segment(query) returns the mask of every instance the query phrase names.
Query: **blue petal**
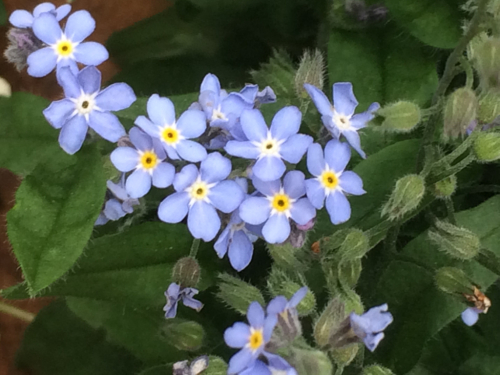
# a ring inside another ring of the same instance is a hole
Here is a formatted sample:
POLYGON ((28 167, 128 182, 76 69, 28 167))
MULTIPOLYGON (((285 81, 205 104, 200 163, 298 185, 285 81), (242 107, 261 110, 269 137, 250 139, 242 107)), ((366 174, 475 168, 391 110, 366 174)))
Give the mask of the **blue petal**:
POLYGON ((264 324, 264 333, 263 331, 264 337, 264 341, 267 343, 271 338, 274 329, 277 323, 277 316, 273 314, 272 314, 266 317, 264 324))
POLYGON ((163 142, 162 144, 163 144, 164 149, 168 155, 169 158, 173 160, 179 160, 181 159, 179 155, 173 146, 167 145, 167 144, 163 142))
POLYGON ((214 207, 206 202, 198 201, 189 209, 188 220, 187 224, 190 231, 194 238, 202 239, 206 242, 213 240, 219 230, 221 225, 219 217, 214 207))
POLYGON ((33 16, 36 17, 37 17, 43 13, 54 11, 56 8, 54 4, 48 2, 44 2, 36 6, 33 11, 33 16))
POLYGON ((114 199, 111 199, 106 202, 105 206, 104 211, 103 211, 106 217, 110 220, 115 221, 126 215, 126 212, 123 210, 122 205, 118 200, 114 199))
POLYGON ((350 159, 351 155, 351 151, 349 145, 334 139, 328 142, 325 147, 325 160, 328 165, 334 172, 339 173, 343 171, 347 165, 350 159))
POLYGON ((156 154, 158 158, 162 160, 166 159, 167 155, 166 154, 165 149, 162 143, 159 139, 156 138, 152 138, 153 146, 153 150, 156 154))
POLYGON ((190 198, 188 193, 181 192, 179 193, 174 193, 165 198, 160 204, 158 208, 158 216, 161 221, 168 223, 178 223, 184 219, 188 212, 190 198))
POLYGON ((95 100, 97 105, 102 109, 109 111, 119 111, 127 108, 135 102, 136 97, 132 88, 128 85, 124 83, 116 83, 109 86, 98 94, 95 100))
POLYGON ((127 178, 126 183, 126 188, 127 192, 131 198, 140 198, 147 194, 151 188, 152 178, 151 180, 151 175, 147 172, 141 169, 137 169, 127 178))
POLYGON ((78 45, 75 49, 74 56, 76 61, 84 65, 94 65, 96 66, 107 60, 109 58, 109 54, 106 48, 101 44, 94 42, 86 42, 78 45))
POLYGON ((245 197, 245 195, 240 187, 236 182, 230 180, 222 181, 212 188, 210 190, 208 197, 210 201, 216 208, 224 213, 230 213, 238 208, 241 203, 245 197))
POLYGON ((262 230, 262 234, 265 240, 269 243, 274 244, 278 243, 282 243, 289 237, 290 233, 290 226, 289 221, 284 214, 276 214, 271 216, 264 226, 262 230))
POLYGON ((244 348, 232 356, 229 362, 229 366, 227 371, 228 375, 237 374, 253 363, 255 359, 253 355, 249 349, 244 348))
POLYGON ((300 161, 307 150, 309 146, 313 142, 313 138, 311 136, 300 134, 295 134, 288 138, 286 142, 281 145, 280 150, 281 157, 285 160, 292 164, 296 164, 300 161))
POLYGON ((174 179, 175 174, 175 170, 174 166, 168 163, 163 162, 156 166, 153 172, 152 178, 153 178, 152 182, 155 187, 161 188, 165 188, 171 185, 174 179))
POLYGON ((249 197, 244 201, 242 202, 239 208, 239 212, 241 219, 250 224, 255 225, 260 224, 264 222, 268 219, 271 212, 271 207, 269 202, 266 198, 258 197, 249 197))
POLYGON ((241 230, 234 233, 233 238, 229 247, 229 251, 228 256, 232 267, 238 272, 246 268, 249 264, 252 258, 253 254, 253 244, 245 233, 241 230))
POLYGON ((355 173, 351 171, 345 171, 340 177, 339 183, 341 188, 346 192, 353 195, 362 195, 367 192, 363 189, 363 183, 361 178, 355 173))
POLYGON ((45 47, 34 52, 29 55, 27 60, 28 66, 27 70, 29 75, 35 77, 43 77, 49 74, 56 66, 57 61, 57 57, 54 51, 51 47, 45 47))
MULTIPOLYGON (((107 182, 107 187, 111 192, 114 196, 123 201, 127 200, 130 198, 129 197, 121 183, 120 184, 116 184, 109 180, 107 182)), ((122 174, 122 178, 124 178, 125 174, 122 174)))
POLYGON ((332 135, 335 139, 339 139, 341 134, 340 130, 333 121, 332 117, 330 116, 322 116, 322 121, 324 125, 327 129, 332 135))
POLYGON ((293 203, 291 209, 290 208, 291 217, 296 223, 300 225, 304 225, 314 218, 316 215, 316 211, 309 200, 308 198, 303 198, 293 203))
POLYGON ((353 131, 344 131, 343 134, 349 143, 358 153, 362 158, 366 158, 366 154, 362 151, 360 143, 360 138, 357 132, 353 131))
POLYGON ((79 69, 77 64, 74 60, 67 58, 63 58, 63 59, 57 62, 56 69, 57 67, 56 73, 56 77, 59 83, 61 82, 60 75, 61 70, 64 68, 69 68, 72 74, 76 77, 79 73, 79 69))
POLYGON ((188 161, 193 162, 199 162, 207 158, 207 152, 205 148, 198 143, 190 140, 182 140, 177 144, 176 151, 181 158, 188 161))
POLYGON ((13 12, 9 18, 9 22, 15 27, 20 28, 27 28, 32 27, 34 18, 32 14, 25 10, 17 10, 13 12))
POLYGON ((109 219, 101 212, 96 220, 96 223, 95 221, 94 226, 98 226, 105 225, 108 221, 109 223, 109 219))
POLYGON ((335 225, 345 222, 350 218, 351 214, 351 208, 349 203, 346 197, 339 191, 335 191, 326 198, 326 208, 330 216, 331 222, 335 225))
POLYGON ((301 112, 297 107, 293 106, 289 106, 283 108, 277 112, 272 121, 270 129, 272 135, 274 139, 283 140, 287 139, 293 135, 298 133, 300 127, 302 116, 301 112))
POLYGON ((190 297, 184 296, 182 299, 182 301, 185 306, 195 310, 198 312, 202 309, 204 305, 199 301, 195 299, 190 297))
POLYGON ((264 181, 272 181, 281 178, 285 171, 286 171, 286 167, 283 161, 279 158, 272 156, 264 156, 256 162, 256 164, 251 168, 256 177, 264 181))
POLYGON ((231 225, 228 225, 222 232, 219 236, 217 240, 214 245, 214 249, 215 249, 218 256, 222 259, 225 255, 227 253, 230 239, 231 225))
POLYGON ((71 71, 70 67, 63 67, 58 70, 58 80, 59 84, 63 87, 64 93, 67 98, 71 98, 75 99, 81 96, 81 86, 76 76, 71 71))
POLYGON ((372 352, 374 351, 381 341, 385 336, 384 333, 379 333, 375 335, 367 335, 363 340, 364 342, 366 347, 372 352))
POLYGON ((175 122, 175 109, 174 105, 170 99, 164 97, 160 97, 158 94, 154 94, 148 99, 147 106, 147 111, 148 115, 152 122, 156 124, 161 126, 168 125, 173 125, 175 122))
POLYGON ((314 179, 309 179, 305 181, 305 183, 307 196, 313 206, 317 209, 323 208, 325 197, 325 192, 324 188, 318 180, 314 179))
POLYGON ((173 184, 175 190, 179 192, 184 190, 193 184, 197 177, 199 173, 197 168, 194 164, 189 164, 182 168, 180 172, 175 176, 173 184))
POLYGON ((221 88, 219 79, 214 74, 208 73, 204 78, 201 84, 200 88, 200 92, 202 92, 208 90, 213 92, 218 96, 220 93, 221 88))
POLYGON ((252 366, 248 367, 239 373, 238 375, 272 375, 271 371, 266 364, 259 360, 256 360, 254 364, 252 366))
POLYGON ((71 5, 67 4, 66 4, 59 6, 56 10, 56 19, 59 21, 66 17, 70 12, 72 8, 71 5))
POLYGON ((223 180, 228 177, 231 171, 232 166, 230 160, 224 157, 218 152, 215 152, 208 155, 206 159, 201 162, 200 170, 201 178, 204 182, 211 183, 217 182, 223 180))
POLYGON ((250 335, 250 328, 247 324, 240 322, 235 322, 233 326, 226 329, 224 333, 224 339, 227 345, 232 348, 241 348, 245 346, 248 342, 250 335))
POLYGON ((211 121, 214 108, 217 108, 218 104, 219 97, 218 94, 214 93, 213 91, 207 90, 201 92, 198 99, 199 103, 203 110, 208 120, 211 121))
POLYGON ((270 314, 279 314, 284 311, 287 306, 288 301, 287 300, 284 296, 278 296, 276 297, 270 301, 267 307, 267 313, 270 314))
POLYGON ((352 84, 347 82, 342 82, 340 83, 335 83, 333 86, 333 100, 335 111, 341 114, 349 117, 353 115, 358 103, 354 95, 353 90, 352 84))
POLYGON ((244 98, 240 94, 236 93, 230 93, 221 103, 221 112, 225 114, 229 119, 231 114, 235 116, 236 118, 241 116, 242 112, 246 109, 252 108, 253 106, 246 102, 244 98))
POLYGON ((43 13, 33 21, 33 31, 37 38, 49 45, 55 44, 61 37, 62 33, 59 23, 54 15, 50 13, 43 13))
POLYGON ((134 124, 141 128, 145 132, 152 137, 158 138, 160 135, 160 130, 159 126, 150 121, 149 119, 144 116, 138 116, 135 121, 134 124))
POLYGON ((354 115, 350 120, 350 123, 354 128, 359 129, 366 127, 367 123, 372 120, 375 117, 371 112, 367 111, 362 113, 354 115))
POLYGON ((240 91, 240 95, 249 103, 253 105, 255 101, 255 99, 258 93, 258 85, 254 84, 248 84, 240 91))
POLYGON ((131 142, 134 146, 137 149, 141 151, 148 151, 153 149, 153 143, 151 137, 150 137, 140 129, 136 127, 133 127, 129 132, 129 137, 131 142))
POLYGON ((265 313, 262 307, 258 302, 254 301, 249 306, 247 312, 247 319, 249 323, 252 328, 257 329, 263 328, 264 324, 265 317, 265 313))
POLYGON ((77 11, 70 15, 66 23, 65 30, 65 34, 67 38, 73 42, 78 43, 82 42, 85 39, 94 31, 96 25, 95 21, 87 10, 81 10, 77 11))
POLYGON ((108 112, 91 111, 89 118, 89 126, 97 133, 103 138, 111 142, 117 142, 121 137, 127 135, 124 128, 116 116, 108 112))
POLYGON ((263 104, 272 103, 276 102, 276 95, 271 87, 267 86, 264 89, 257 94, 256 103, 259 104, 263 104))
POLYGON ((139 157, 138 152, 134 149, 130 147, 117 147, 110 155, 110 159, 113 164, 119 171, 124 172, 128 172, 136 168, 139 162, 139 157))
POLYGON ((307 289, 309 288, 305 286, 301 288, 290 298, 289 305, 291 307, 296 307, 302 300, 306 295, 309 289, 307 289))
POLYGON ((246 110, 241 114, 241 118, 240 120, 243 131, 248 139, 251 141, 261 141, 267 137, 268 128, 265 122, 264 118, 259 110, 254 109, 252 110, 246 110))
POLYGON ((472 326, 477 322, 479 318, 479 314, 476 310, 475 308, 468 307, 466 310, 462 312, 461 317, 463 322, 468 326, 472 326))
POLYGON ((248 192, 248 181, 246 178, 242 177, 238 177, 233 180, 236 182, 243 192, 243 193, 247 194, 248 192))
POLYGON ((281 187, 281 182, 279 179, 271 181, 263 181, 254 176, 252 180, 252 182, 255 188, 261 193, 266 196, 272 196, 278 192, 280 192, 279 191, 281 187))
POLYGON ((333 112, 331 103, 325 94, 321 90, 314 86, 309 84, 304 84, 304 87, 310 96, 313 102, 317 108, 319 113, 324 116, 330 116, 331 118, 333 112))
POLYGON ((307 166, 310 173, 314 176, 320 176, 325 168, 325 163, 323 155, 323 151, 320 145, 315 143, 310 145, 307 152, 307 166))
POLYGON ((87 133, 88 127, 86 120, 83 116, 73 116, 62 128, 59 137, 59 142, 64 151, 71 155, 78 151, 81 147, 85 139, 87 133))
POLYGON ((224 148, 227 153, 234 156, 241 157, 247 159, 257 159, 260 153, 259 149, 249 141, 245 142, 233 141, 229 141, 224 148))
POLYGON ((300 171, 291 171, 286 174, 284 178, 283 183, 284 190, 287 195, 293 199, 296 199, 306 194, 305 183, 305 178, 304 174, 300 171))
MULTIPOLYGON (((85 93, 90 94, 96 93, 100 90, 101 82, 101 74, 99 70, 93 66, 88 66, 81 70, 78 75, 78 82, 81 87, 85 93)), ((108 109, 103 107, 99 103, 95 103, 102 109, 108 109)), ((96 99, 102 94, 100 94, 96 98, 96 99)))
POLYGON ((180 117, 177 122, 177 127, 181 132, 184 137, 189 139, 198 137, 204 133, 206 129, 206 118, 205 114, 201 111, 195 110, 186 110, 180 117))
POLYGON ((63 99, 58 101, 52 102, 49 107, 44 110, 43 113, 48 122, 55 128, 58 129, 62 127, 69 119, 75 109, 75 104, 71 100, 67 99, 63 99))

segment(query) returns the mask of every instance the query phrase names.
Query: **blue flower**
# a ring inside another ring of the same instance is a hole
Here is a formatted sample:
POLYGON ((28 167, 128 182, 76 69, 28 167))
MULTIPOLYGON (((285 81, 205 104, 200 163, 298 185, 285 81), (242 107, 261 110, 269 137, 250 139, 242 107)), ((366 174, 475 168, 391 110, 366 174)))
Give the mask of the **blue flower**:
POLYGON ((293 106, 289 106, 284 108, 277 112, 272 121, 271 127, 269 130, 260 111, 255 109, 244 111, 241 117, 241 122, 242 130, 249 141, 229 141, 226 146, 225 149, 229 154, 248 159, 256 159, 257 161, 252 169, 256 177, 263 181, 271 181, 276 180, 282 177, 286 169, 283 159, 293 164, 298 163, 306 151, 308 146, 312 143, 312 137, 298 133, 300 127, 302 115, 298 108, 293 106))
POLYGON ((110 112, 124 109, 130 106, 136 99, 134 92, 126 83, 114 83, 100 92, 101 74, 94 66, 88 66, 75 76, 67 67, 60 69, 60 82, 64 90, 66 98, 52 103, 43 113, 48 122, 56 129, 60 129, 59 142, 62 148, 69 154, 73 154, 80 149, 84 141, 89 126, 103 138, 111 142, 117 142, 119 138, 126 134, 124 129, 117 117, 110 112))
POLYGON ((239 352, 232 356, 229 362, 228 374, 237 374, 247 368, 251 368, 257 359, 264 351, 266 343, 270 340, 272 333, 277 321, 276 315, 272 314, 266 316, 262 307, 258 302, 252 302, 249 307, 247 313, 247 318, 250 325, 240 322, 236 323, 225 331, 224 335, 224 339, 227 345, 232 348, 242 348, 239 352))
POLYGON ((60 21, 68 15, 71 10, 71 5, 65 4, 57 8, 51 3, 46 2, 40 4, 35 7, 32 14, 25 10, 17 10, 13 12, 9 18, 9 22, 15 27, 20 28, 31 28, 35 19, 44 13, 50 13, 55 16, 57 21, 60 21))
POLYGON ((164 308, 165 314, 165 318, 173 318, 176 316, 178 303, 181 299, 185 306, 189 307, 199 312, 203 308, 203 304, 199 301, 193 298, 199 291, 193 288, 184 288, 175 283, 171 283, 166 292, 164 293, 167 300, 167 303, 164 308))
POLYGON ((111 181, 107 181, 107 187, 113 198, 107 200, 104 209, 99 216, 95 224, 96 225, 103 225, 110 221, 115 221, 133 212, 133 206, 140 204, 138 199, 131 198, 126 191, 125 186, 125 174, 123 174, 119 184, 116 184, 111 181))
POLYGON ((276 102, 276 96, 274 92, 271 87, 267 86, 261 91, 259 91, 258 85, 246 85, 240 92, 240 93, 248 103, 252 104, 254 107, 258 107, 263 104, 272 103, 276 102))
POLYGON ((175 174, 175 169, 171 164, 162 161, 167 157, 158 139, 153 139, 137 127, 133 127, 129 133, 130 140, 135 148, 129 147, 119 147, 112 152, 110 156, 112 163, 119 171, 124 172, 135 171, 126 179, 126 192, 133 198, 139 198, 147 194, 153 185, 159 188, 165 188, 171 185, 175 174))
POLYGON ((351 215, 351 208, 345 194, 360 195, 366 193, 363 189, 363 183, 360 177, 354 172, 344 170, 350 160, 351 152, 348 145, 337 140, 332 140, 326 144, 324 154, 320 144, 313 144, 309 147, 307 157, 307 164, 309 172, 316 178, 309 179, 305 182, 306 186, 307 195, 313 206, 318 209, 322 208, 326 199, 326 208, 333 224, 339 224, 348 220, 351 215))
POLYGON ((265 356, 268 363, 267 366, 262 360, 256 360, 254 364, 250 367, 240 372, 239 375, 298 375, 297 371, 286 361, 281 357, 272 353, 264 352, 264 356, 265 356))
POLYGON ((308 291, 308 287, 302 287, 293 295, 289 301, 283 296, 279 296, 270 301, 267 307, 267 314, 277 314, 284 315, 289 314, 294 315, 298 315, 296 307, 302 300, 306 295, 308 291))
POLYGON ((206 158, 207 154, 206 149, 199 144, 188 139, 196 138, 203 134, 206 129, 206 120, 205 115, 202 111, 196 110, 188 110, 184 112, 176 122, 174 105, 170 99, 154 94, 149 99, 147 105, 147 110, 149 119, 144 116, 139 116, 134 123, 141 128, 152 137, 159 139, 162 143, 170 159, 176 160, 181 158, 191 162, 198 162, 206 158))
POLYGON ((463 322, 468 326, 472 326, 477 322, 479 318, 479 314, 484 312, 484 311, 475 307, 468 307, 467 309, 462 312, 461 317, 463 322))
POLYGON ((372 308, 360 316, 353 312, 350 315, 350 321, 351 327, 356 336, 361 339, 369 350, 373 352, 384 337, 384 333, 382 332, 387 326, 393 322, 393 318, 392 314, 388 312, 388 304, 382 304, 384 305, 372 308))
POLYGON ((291 229, 289 221, 290 218, 298 224, 303 225, 310 221, 316 215, 316 211, 307 198, 301 198, 306 192, 303 173, 299 171, 291 171, 285 175, 282 186, 280 180, 265 182, 254 177, 253 182, 254 186, 264 197, 254 196, 249 197, 241 204, 239 212, 241 218, 246 222, 252 225, 257 225, 265 223, 262 229, 262 234, 265 240, 269 243, 282 243, 289 237, 291 229))
POLYGON ((235 181, 225 180, 229 175, 232 167, 230 160, 216 152, 208 155, 206 159, 201 162, 200 170, 193 164, 185 166, 175 177, 173 185, 176 192, 163 200, 158 209, 158 215, 161 220, 168 223, 177 223, 181 221, 188 215, 187 225, 194 238, 200 238, 207 242, 214 239, 222 224, 216 209, 226 213, 230 213, 237 209, 244 198, 244 193, 235 181))
POLYGON ((333 101, 334 105, 332 105, 327 97, 321 90, 314 86, 306 83, 304 87, 311 97, 318 110, 322 116, 323 123, 333 136, 338 139, 343 135, 354 149, 364 158, 366 157, 365 153, 361 150, 360 139, 357 131, 362 128, 366 127, 366 124, 374 117, 373 112, 380 107, 378 103, 374 103, 369 107, 367 111, 356 115, 354 113, 358 103, 353 93, 352 83, 343 82, 333 84, 333 101))
POLYGON ((88 11, 82 10, 73 13, 68 19, 63 33, 56 17, 51 13, 43 13, 36 18, 33 23, 33 31, 37 38, 44 42, 47 46, 32 53, 28 58, 28 74, 34 77, 42 77, 47 75, 57 67, 69 66, 73 73, 77 75, 78 69, 77 62, 86 65, 98 65, 109 58, 108 52, 104 46, 95 42, 89 42, 81 43, 95 30, 95 22, 88 11))

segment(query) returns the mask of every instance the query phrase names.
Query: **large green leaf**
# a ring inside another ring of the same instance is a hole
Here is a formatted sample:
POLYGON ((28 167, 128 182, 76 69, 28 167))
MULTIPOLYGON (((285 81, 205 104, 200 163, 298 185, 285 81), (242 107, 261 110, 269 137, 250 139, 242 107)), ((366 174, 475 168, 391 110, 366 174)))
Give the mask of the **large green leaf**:
POLYGON ((99 153, 94 147, 83 148, 76 156, 66 156, 57 163, 40 164, 21 184, 16 195, 16 203, 7 216, 9 238, 30 290, 34 294, 47 287, 66 273, 80 256, 90 237, 96 220, 102 208, 106 189, 106 182, 99 153))

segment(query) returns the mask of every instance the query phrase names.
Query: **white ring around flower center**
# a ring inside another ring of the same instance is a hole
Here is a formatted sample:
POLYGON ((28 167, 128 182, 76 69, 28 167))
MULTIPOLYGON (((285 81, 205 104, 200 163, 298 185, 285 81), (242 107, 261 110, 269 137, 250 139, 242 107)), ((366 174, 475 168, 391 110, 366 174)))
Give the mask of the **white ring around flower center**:
POLYGON ((345 131, 353 129, 352 124, 351 126, 350 120, 352 116, 346 116, 339 113, 334 110, 333 114, 332 119, 333 124, 338 128, 343 131, 345 131))
POLYGON ((273 156, 281 158, 280 149, 285 140, 278 140, 273 138, 270 131, 267 132, 267 138, 260 141, 253 141, 252 143, 258 148, 260 153, 259 158, 267 156, 273 156))
POLYGON ((209 184, 201 180, 201 176, 198 176, 196 180, 192 185, 184 190, 189 194, 190 198, 189 207, 193 206, 196 202, 201 201, 208 203, 210 203, 209 195, 210 193, 210 189, 216 185, 215 183, 209 184))
POLYGON ((324 189, 326 197, 337 190, 341 190, 340 185, 340 177, 342 174, 342 172, 338 173, 334 172, 327 164, 325 168, 320 175, 316 178, 324 189))
POLYGON ((212 117, 211 119, 212 121, 217 120, 227 120, 227 119, 226 115, 222 112, 221 113, 221 109, 220 104, 218 108, 214 108, 212 113, 212 117))

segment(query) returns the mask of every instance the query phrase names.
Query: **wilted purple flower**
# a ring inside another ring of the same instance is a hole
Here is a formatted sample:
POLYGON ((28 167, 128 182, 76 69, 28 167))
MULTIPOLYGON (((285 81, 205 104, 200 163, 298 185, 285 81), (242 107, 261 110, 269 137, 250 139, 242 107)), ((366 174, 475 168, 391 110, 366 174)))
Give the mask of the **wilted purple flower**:
POLYGON ((125 174, 122 174, 119 184, 116 184, 111 181, 107 181, 108 190, 112 196, 112 198, 108 199, 103 210, 96 221, 95 225, 103 225, 110 221, 115 221, 133 212, 133 206, 140 204, 139 200, 130 197, 126 191, 125 186, 125 174))
POLYGON ((175 283, 171 283, 166 292, 165 291, 165 296, 167 299, 167 303, 164 308, 165 314, 165 318, 175 318, 177 311, 178 302, 182 300, 183 304, 188 307, 192 308, 198 312, 203 308, 203 304, 199 301, 192 298, 200 292, 194 288, 186 288, 182 287, 175 283))
POLYGON ((9 22, 16 28, 31 28, 35 19, 44 13, 50 13, 55 16, 56 20, 60 21, 68 15, 71 10, 71 5, 65 4, 57 8, 56 8, 54 4, 47 2, 38 5, 34 8, 33 13, 29 13, 28 11, 24 10, 15 10, 9 18, 9 22))
POLYGON ((369 350, 373 352, 384 337, 384 333, 383 332, 387 326, 393 322, 393 318, 392 314, 388 312, 388 304, 384 304, 380 306, 372 308, 360 316, 353 312, 350 315, 350 321, 351 327, 356 336, 361 339, 369 350))
POLYGON ((267 86, 261 91, 259 91, 258 85, 253 85, 247 84, 240 92, 240 93, 248 103, 252 104, 254 107, 258 107, 263 104, 272 103, 276 102, 276 96, 274 92, 271 87, 267 86))

